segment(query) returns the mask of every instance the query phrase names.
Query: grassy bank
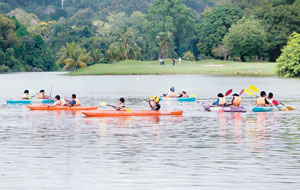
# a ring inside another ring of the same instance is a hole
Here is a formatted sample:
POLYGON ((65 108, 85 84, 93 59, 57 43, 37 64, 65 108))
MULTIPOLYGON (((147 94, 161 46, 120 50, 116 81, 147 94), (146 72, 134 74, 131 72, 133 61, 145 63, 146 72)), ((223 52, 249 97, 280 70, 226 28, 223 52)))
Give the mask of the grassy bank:
POLYGON ((110 64, 99 64, 93 65, 83 69, 73 72, 67 74, 72 76, 79 75, 150 75, 185 74, 195 74, 229 76, 272 76, 276 75, 276 63, 264 62, 249 62, 245 63, 241 62, 224 61, 216 60, 209 60, 194 62, 187 61, 183 61, 181 65, 177 65, 178 61, 176 59, 176 66, 172 67, 171 60, 165 60, 165 65, 161 67, 157 61, 139 61, 128 60, 110 64))

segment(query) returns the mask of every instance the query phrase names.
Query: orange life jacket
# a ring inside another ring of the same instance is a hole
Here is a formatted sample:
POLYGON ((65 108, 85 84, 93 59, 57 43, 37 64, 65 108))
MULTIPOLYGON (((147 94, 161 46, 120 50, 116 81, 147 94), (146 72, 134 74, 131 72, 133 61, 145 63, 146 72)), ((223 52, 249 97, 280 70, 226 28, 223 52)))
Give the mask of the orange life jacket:
POLYGON ((60 100, 55 100, 55 104, 56 102, 55 106, 61 106, 62 105, 62 101, 60 100))
POLYGON ((75 99, 76 103, 74 106, 81 106, 80 102, 77 98, 75 99))
POLYGON ((226 98, 224 96, 223 98, 219 98, 219 106, 224 106, 226 103, 226 98))
POLYGON ((259 97, 261 98, 258 98, 256 103, 257 105, 257 107, 261 107, 266 106, 265 98, 263 97, 259 97))
POLYGON ((182 94, 182 97, 190 97, 186 94, 182 94))
POLYGON ((44 99, 44 96, 41 92, 38 96, 38 99, 44 99))
POLYGON ((242 101, 241 97, 234 97, 234 99, 232 103, 233 106, 235 107, 239 107, 242 101))

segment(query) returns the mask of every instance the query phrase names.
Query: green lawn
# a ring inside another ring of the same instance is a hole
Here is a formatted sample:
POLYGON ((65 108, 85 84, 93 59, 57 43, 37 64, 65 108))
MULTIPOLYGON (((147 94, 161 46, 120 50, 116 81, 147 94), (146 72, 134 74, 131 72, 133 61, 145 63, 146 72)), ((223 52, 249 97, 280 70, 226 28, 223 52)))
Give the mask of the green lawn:
POLYGON ((264 62, 249 62, 245 63, 241 62, 224 61, 216 60, 208 60, 195 62, 185 61, 182 62, 182 65, 177 65, 178 61, 176 59, 176 66, 172 67, 171 60, 167 59, 164 66, 160 66, 158 61, 139 61, 129 60, 118 62, 111 64, 99 64, 93 65, 83 69, 73 72, 68 73, 68 75, 134 75, 150 75, 183 74, 195 74, 229 76, 276 76, 276 63, 264 62))

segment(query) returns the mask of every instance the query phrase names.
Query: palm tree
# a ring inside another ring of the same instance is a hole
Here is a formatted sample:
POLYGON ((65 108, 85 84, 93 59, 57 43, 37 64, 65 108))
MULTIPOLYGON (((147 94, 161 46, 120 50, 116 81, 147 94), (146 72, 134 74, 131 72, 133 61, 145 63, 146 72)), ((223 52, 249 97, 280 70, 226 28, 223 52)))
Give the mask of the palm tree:
POLYGON ((89 60, 89 56, 86 51, 86 49, 78 47, 75 43, 67 43, 66 47, 63 47, 61 51, 59 52, 58 56, 59 58, 56 63, 59 65, 65 64, 65 67, 64 65, 63 70, 69 69, 72 70, 77 70, 78 67, 83 68, 87 66, 89 60))
POLYGON ((159 55, 158 59, 160 59, 164 54, 166 57, 170 57, 173 53, 171 49, 170 48, 171 43, 173 40, 173 34, 170 32, 161 32, 156 36, 157 42, 158 40, 158 45, 160 49, 159 51, 159 55))
POLYGON ((90 60, 95 64, 102 62, 104 60, 103 55, 103 53, 102 55, 99 49, 94 49, 92 50, 91 50, 89 54, 90 54, 90 60))
POLYGON ((126 29, 122 30, 123 31, 118 34, 119 36, 119 40, 111 44, 107 52, 110 58, 110 60, 120 60, 131 59, 135 59, 141 56, 141 49, 137 43, 136 44, 137 38, 134 32, 129 28, 126 29))

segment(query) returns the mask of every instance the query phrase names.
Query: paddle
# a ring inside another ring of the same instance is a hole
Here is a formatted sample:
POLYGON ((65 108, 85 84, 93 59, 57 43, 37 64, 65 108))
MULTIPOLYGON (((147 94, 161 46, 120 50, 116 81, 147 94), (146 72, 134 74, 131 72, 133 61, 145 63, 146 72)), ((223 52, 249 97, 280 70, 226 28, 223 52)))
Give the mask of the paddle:
POLYGON ((148 99, 153 100, 157 97, 155 96, 149 96, 151 97, 148 99))
MULTIPOLYGON (((284 105, 286 104, 281 103, 280 104, 284 106, 290 111, 296 110, 295 109, 289 106, 284 105)), ((260 92, 255 86, 251 85, 250 88, 252 90, 255 92, 260 92)), ((277 107, 283 111, 282 109, 277 106, 277 107)))
POLYGON ((289 106, 287 106, 284 104, 280 102, 279 104, 283 105, 284 106, 290 111, 296 110, 295 109, 289 106))
POLYGON ((259 89, 254 86, 255 85, 250 85, 249 89, 250 88, 252 91, 259 93, 261 91, 257 90, 259 89))
POLYGON ((243 90, 245 91, 245 93, 251 96, 254 96, 254 92, 253 92, 248 89, 243 90))
MULTIPOLYGON (((100 102, 99 105, 103 107, 107 106, 112 107, 115 109, 119 109, 118 108, 117 106, 110 105, 104 102, 100 102)), ((132 110, 128 108, 124 108, 124 110, 130 113, 132 112, 132 110)))
POLYGON ((51 87, 49 98, 50 97, 51 97, 53 86, 52 84, 51 87))
POLYGON ((225 97, 230 95, 231 94, 233 90, 231 89, 229 90, 225 93, 225 97))
POLYGON ((239 94, 240 97, 244 92, 246 90, 242 89, 239 94))

